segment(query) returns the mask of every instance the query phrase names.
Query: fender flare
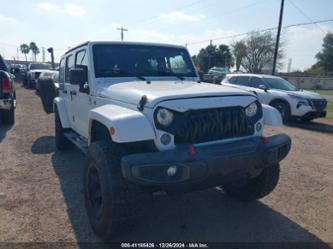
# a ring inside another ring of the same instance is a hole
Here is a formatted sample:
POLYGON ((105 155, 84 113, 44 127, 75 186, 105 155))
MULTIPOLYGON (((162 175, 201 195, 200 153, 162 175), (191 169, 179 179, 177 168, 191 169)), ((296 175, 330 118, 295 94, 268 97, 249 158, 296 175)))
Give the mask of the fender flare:
POLYGON ((91 127, 93 121, 97 121, 106 126, 109 131, 114 130, 114 133, 110 132, 111 137, 114 142, 120 143, 135 142, 139 141, 152 140, 156 137, 154 129, 152 125, 145 115, 141 112, 124 107, 110 104, 106 104, 108 105, 101 106, 91 110, 89 113, 89 144, 91 140, 91 127))
POLYGON ((279 126, 283 124, 281 115, 279 111, 275 108, 271 106, 263 104, 262 105, 264 121, 264 124, 267 125, 275 126, 279 126))
POLYGON ((276 102, 282 102, 288 105, 289 109, 290 107, 290 103, 285 99, 281 97, 277 97, 273 99, 269 102, 269 104, 271 107, 273 103, 276 102))
POLYGON ((56 97, 55 99, 54 97, 54 102, 53 109, 54 113, 56 111, 55 109, 57 108, 61 123, 62 127, 65 128, 71 128, 71 126, 69 120, 68 115, 66 110, 65 101, 64 99, 60 97, 56 97))

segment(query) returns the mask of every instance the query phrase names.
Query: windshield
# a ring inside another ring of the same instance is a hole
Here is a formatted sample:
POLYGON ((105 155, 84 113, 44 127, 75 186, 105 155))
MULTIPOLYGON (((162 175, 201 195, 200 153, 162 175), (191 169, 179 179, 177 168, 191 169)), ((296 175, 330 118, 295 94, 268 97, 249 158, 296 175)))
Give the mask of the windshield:
POLYGON ((282 90, 289 91, 297 91, 298 89, 292 84, 286 80, 282 78, 264 78, 269 87, 269 88, 282 90))
POLYGON ((51 69, 51 65, 49 64, 31 64, 30 66, 30 70, 41 69, 51 69))
POLYGON ((127 45, 102 44, 93 46, 95 77, 112 77, 155 76, 164 76, 187 77, 196 77, 196 73, 187 50, 180 48, 146 45, 127 45))

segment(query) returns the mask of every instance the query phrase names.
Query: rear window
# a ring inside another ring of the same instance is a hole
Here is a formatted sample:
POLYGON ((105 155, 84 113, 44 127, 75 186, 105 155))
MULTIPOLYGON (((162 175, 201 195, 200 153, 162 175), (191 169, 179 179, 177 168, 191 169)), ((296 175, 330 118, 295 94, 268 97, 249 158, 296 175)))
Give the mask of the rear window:
POLYGON ((234 84, 236 84, 237 78, 238 77, 231 77, 227 80, 231 83, 234 84))

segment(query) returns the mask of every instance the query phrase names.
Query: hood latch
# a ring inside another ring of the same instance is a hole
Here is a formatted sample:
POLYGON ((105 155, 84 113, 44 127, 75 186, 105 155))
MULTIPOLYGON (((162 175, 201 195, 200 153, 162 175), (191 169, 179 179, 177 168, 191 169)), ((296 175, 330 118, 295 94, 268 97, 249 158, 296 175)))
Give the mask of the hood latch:
POLYGON ((139 102, 138 107, 137 105, 138 110, 143 111, 144 107, 148 100, 147 96, 145 95, 143 95, 139 102))

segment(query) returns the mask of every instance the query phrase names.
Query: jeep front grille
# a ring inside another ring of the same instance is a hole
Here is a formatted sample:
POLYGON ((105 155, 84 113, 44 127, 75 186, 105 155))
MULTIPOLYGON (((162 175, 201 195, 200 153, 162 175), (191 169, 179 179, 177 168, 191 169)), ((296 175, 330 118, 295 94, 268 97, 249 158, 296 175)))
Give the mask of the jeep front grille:
POLYGON ((175 144, 200 143, 218 140, 252 135, 254 132, 254 123, 246 117, 244 109, 241 107, 230 107, 226 108, 209 109, 195 110, 191 110, 184 113, 176 113, 173 123, 169 128, 164 128, 162 129, 174 135, 175 144))

